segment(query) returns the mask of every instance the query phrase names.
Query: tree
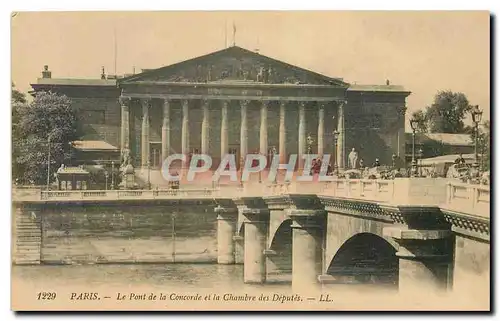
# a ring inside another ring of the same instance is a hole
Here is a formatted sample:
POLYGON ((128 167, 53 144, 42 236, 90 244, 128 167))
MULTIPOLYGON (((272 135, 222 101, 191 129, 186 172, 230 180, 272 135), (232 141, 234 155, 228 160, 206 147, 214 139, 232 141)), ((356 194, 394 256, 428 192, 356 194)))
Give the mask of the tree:
MULTIPOLYGON (((479 162, 482 166, 481 167, 482 170, 488 171, 490 170, 491 150, 491 140, 490 121, 488 120, 483 122, 482 130, 480 125, 479 127, 477 151, 479 155, 479 162)), ((475 136, 475 131, 471 134, 471 138, 474 142, 475 136)))
POLYGON ((18 178, 25 183, 44 184, 47 179, 47 173, 48 153, 50 148, 51 174, 62 164, 70 160, 72 149, 70 143, 79 138, 79 133, 76 112, 71 106, 71 100, 66 96, 53 93, 40 92, 36 94, 32 102, 18 105, 16 110, 17 116, 13 132, 13 152, 14 160, 13 177, 18 178))
POLYGON ((466 114, 470 111, 472 107, 469 103, 467 98, 463 93, 447 91, 440 91, 435 96, 433 104, 425 109, 425 122, 430 132, 447 133, 466 133, 466 127, 463 121, 466 114))

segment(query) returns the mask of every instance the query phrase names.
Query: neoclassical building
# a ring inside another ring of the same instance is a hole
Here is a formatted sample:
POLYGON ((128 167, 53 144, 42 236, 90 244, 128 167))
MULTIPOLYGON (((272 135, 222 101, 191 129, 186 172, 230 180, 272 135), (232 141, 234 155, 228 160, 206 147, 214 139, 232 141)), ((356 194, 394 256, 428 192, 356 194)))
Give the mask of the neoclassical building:
POLYGON ((406 98, 410 93, 401 86, 391 85, 387 80, 380 85, 364 85, 348 84, 341 79, 326 76, 235 46, 157 69, 144 70, 140 73, 121 77, 102 74, 100 79, 69 79, 53 78, 47 66, 36 83, 32 85, 34 91, 49 90, 69 96, 81 115, 84 131, 83 141, 103 141, 129 153, 136 166, 159 168, 164 158, 171 154, 205 153, 211 156, 215 168, 226 153, 235 154, 237 161, 248 153, 258 153, 269 156, 274 152, 279 153, 281 163, 287 163, 290 154, 302 155, 311 151, 316 154, 335 154, 339 168, 347 166, 347 155, 352 148, 356 149, 366 165, 379 158, 382 163, 391 164, 393 154, 405 158, 405 122, 406 98), (337 137, 336 149, 333 136, 337 137))

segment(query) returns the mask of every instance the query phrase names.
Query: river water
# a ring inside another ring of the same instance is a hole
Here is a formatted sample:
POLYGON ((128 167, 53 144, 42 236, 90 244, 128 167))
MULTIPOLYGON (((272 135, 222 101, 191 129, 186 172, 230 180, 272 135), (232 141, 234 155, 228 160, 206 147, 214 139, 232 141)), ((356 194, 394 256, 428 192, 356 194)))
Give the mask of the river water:
POLYGON ((267 310, 379 310, 422 309, 441 310, 482 309, 489 307, 489 299, 468 296, 465 292, 458 295, 450 294, 435 294, 427 292, 403 292, 375 285, 370 286, 347 284, 329 285, 313 293, 306 289, 297 292, 288 282, 258 285, 243 283, 243 265, 221 265, 208 264, 106 264, 17 266, 12 267, 12 284, 13 308, 26 306, 43 309, 86 310, 163 310, 167 309, 184 310, 229 310, 233 309, 254 310, 262 309, 267 310), (203 297, 214 293, 221 296, 220 301, 190 301, 174 300, 175 296, 196 295, 203 297), (76 301, 71 298, 83 292, 95 292, 105 301, 76 301), (163 295, 166 301, 128 300, 128 296, 135 293, 138 297, 142 295, 163 295), (50 302, 41 302, 35 297, 42 291, 57 293, 57 300, 50 302), (250 302, 235 300, 239 296, 255 296, 255 301, 250 302), (270 301, 262 302, 257 299, 263 295, 267 295, 270 301), (117 297, 121 295, 127 296, 127 300, 120 302, 117 297), (300 300, 294 301, 293 296, 299 294, 300 300), (311 293, 309 300, 307 293, 311 293))

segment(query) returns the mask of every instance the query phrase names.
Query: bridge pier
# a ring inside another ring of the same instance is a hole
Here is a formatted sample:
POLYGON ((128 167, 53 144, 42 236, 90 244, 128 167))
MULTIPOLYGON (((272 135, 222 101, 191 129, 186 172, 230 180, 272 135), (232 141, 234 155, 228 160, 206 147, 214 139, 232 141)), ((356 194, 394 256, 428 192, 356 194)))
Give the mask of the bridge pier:
POLYGON ((243 237, 239 235, 235 235, 233 238, 234 242, 235 254, 235 264, 243 264, 244 262, 244 237, 243 237))
POLYGON ((244 253, 244 283, 264 283, 266 278, 266 264, 264 251, 266 247, 266 242, 267 222, 263 220, 256 219, 245 222, 244 253))
POLYGON ((237 208, 224 208, 219 206, 214 210, 218 213, 217 222, 217 260, 218 264, 235 264, 235 242, 233 239, 236 230, 237 214, 237 208))
POLYGON ((453 276, 453 238, 451 230, 415 230, 396 227, 384 228, 384 234, 394 239, 399 245, 399 249, 396 255, 399 259, 399 292, 411 292, 420 294, 451 289, 453 276))

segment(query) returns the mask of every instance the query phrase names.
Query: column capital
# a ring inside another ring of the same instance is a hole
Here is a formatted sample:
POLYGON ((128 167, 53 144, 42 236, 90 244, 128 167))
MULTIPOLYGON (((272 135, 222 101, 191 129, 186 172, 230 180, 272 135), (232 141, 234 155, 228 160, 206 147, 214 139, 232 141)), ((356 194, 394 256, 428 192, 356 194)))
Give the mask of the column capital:
POLYGON ((171 99, 167 98, 163 98, 163 103, 166 104, 170 104, 171 99))
POLYGON ((121 96, 120 95, 119 100, 120 105, 125 106, 129 106, 131 101, 131 97, 121 96))
POLYGON ((182 106, 188 106, 189 104, 189 99, 181 99, 182 106))
POLYGON ((245 106, 245 107, 249 105, 251 101, 252 100, 244 99, 243 100, 239 100, 241 106, 245 106))

